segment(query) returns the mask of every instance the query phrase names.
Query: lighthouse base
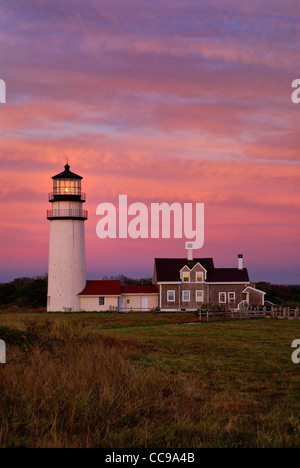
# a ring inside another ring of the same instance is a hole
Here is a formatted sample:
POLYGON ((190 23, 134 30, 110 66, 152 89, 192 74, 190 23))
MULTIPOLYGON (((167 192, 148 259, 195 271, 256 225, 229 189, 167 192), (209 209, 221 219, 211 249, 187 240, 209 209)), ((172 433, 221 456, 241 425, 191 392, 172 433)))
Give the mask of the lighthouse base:
POLYGON ((81 292, 85 286, 86 282, 85 249, 84 224, 83 220, 66 219, 50 220, 49 270, 48 268, 48 285, 47 312, 73 312, 81 310, 80 301, 77 294, 81 292))

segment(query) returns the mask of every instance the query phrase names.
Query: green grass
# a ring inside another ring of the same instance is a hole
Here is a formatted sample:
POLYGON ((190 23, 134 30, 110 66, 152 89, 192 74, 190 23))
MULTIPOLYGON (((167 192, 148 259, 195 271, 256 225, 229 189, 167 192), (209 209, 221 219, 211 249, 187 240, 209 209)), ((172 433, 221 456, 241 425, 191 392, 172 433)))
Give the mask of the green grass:
POLYGON ((292 341, 300 336, 300 321, 268 319, 199 323, 193 314, 153 314, 149 313, 119 314, 106 313, 60 314, 1 312, 0 317, 0 337, 3 330, 8 341, 7 364, 0 366, 0 447, 280 447, 300 447, 300 365, 291 363, 292 341))

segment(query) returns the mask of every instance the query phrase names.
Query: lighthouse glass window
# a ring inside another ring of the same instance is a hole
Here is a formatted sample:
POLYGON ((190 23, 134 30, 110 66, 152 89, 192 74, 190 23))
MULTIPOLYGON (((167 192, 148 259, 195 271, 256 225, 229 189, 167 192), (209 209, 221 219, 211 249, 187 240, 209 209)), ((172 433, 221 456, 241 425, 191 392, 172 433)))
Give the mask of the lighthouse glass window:
POLYGON ((54 194, 57 195, 80 195, 81 193, 81 182, 80 180, 68 179, 57 179, 59 180, 54 180, 54 194))

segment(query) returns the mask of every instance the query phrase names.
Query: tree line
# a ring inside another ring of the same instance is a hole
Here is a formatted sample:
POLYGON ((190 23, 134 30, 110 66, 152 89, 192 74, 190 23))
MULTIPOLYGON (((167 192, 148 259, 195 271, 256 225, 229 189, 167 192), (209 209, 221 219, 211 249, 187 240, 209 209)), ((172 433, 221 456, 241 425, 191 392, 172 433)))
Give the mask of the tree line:
POLYGON ((7 283, 0 283, 0 307, 13 305, 21 308, 26 307, 38 308, 39 307, 45 307, 47 302, 47 274, 45 276, 30 278, 25 277, 16 279, 7 283))
POLYGON ((256 288, 266 292, 265 301, 271 301, 274 305, 290 307, 292 308, 300 305, 300 285, 276 285, 266 282, 256 282, 256 288))
MULTIPOLYGON (((16 306, 22 308, 30 308, 46 307, 47 299, 47 275, 30 278, 25 277, 16 279, 10 282, 4 283, 0 283, 0 307, 16 306)), ((266 293, 265 300, 279 306, 284 306, 295 307, 300 305, 300 285, 276 285, 266 282, 258 282, 255 286, 266 293)), ((105 280, 119 280, 128 285, 148 285, 152 283, 151 278, 143 278, 137 279, 131 278, 125 275, 104 277, 105 280)))

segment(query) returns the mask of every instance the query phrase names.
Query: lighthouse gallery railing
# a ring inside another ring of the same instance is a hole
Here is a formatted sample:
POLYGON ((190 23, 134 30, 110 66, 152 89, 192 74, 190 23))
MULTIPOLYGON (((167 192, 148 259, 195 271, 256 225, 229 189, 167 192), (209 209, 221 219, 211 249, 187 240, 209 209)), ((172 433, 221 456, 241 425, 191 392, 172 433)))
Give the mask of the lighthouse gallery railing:
POLYGON ((50 219, 64 218, 67 219, 69 218, 74 219, 86 219, 88 218, 88 214, 87 210, 75 209, 55 209, 53 210, 47 210, 47 218, 50 219))
POLYGON ((73 196, 75 195, 79 197, 80 201, 86 201, 86 194, 81 192, 79 188, 79 190, 71 190, 71 189, 67 192, 56 190, 48 194, 49 200, 50 202, 55 200, 55 197, 66 197, 73 196))

